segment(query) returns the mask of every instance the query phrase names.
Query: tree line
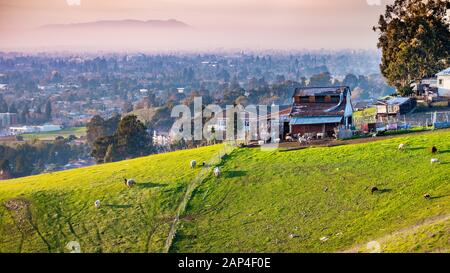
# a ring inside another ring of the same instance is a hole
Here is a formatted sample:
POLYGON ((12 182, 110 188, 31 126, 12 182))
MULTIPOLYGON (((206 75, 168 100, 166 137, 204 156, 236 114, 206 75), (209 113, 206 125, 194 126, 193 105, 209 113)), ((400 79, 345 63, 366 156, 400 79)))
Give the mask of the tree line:
POLYGON ((98 116, 94 116, 88 124, 87 127, 87 139, 92 148, 91 156, 96 159, 97 163, 105 163, 123 160, 151 154, 154 150, 153 149, 152 140, 146 126, 134 115, 128 115, 122 118, 118 115, 114 115, 114 116, 106 120, 98 116))
POLYGON ((86 145, 76 145, 71 143, 77 137, 73 136, 67 137, 69 138, 58 137, 52 142, 35 140, 28 142, 12 145, 0 145, 0 173, 1 171, 0 179, 6 179, 31 175, 40 173, 48 170, 48 166, 53 164, 60 167, 69 163, 69 161, 87 157, 89 149, 86 145))
POLYGON ((385 14, 380 16, 378 24, 373 29, 379 33, 378 47, 382 50, 382 61, 380 67, 382 73, 386 78, 389 84, 396 87, 399 94, 404 95, 408 95, 412 93, 411 82, 428 77, 432 77, 438 72, 450 66, 450 27, 447 12, 450 8, 450 0, 430 0, 426 1, 418 0, 396 0, 393 4, 387 6, 385 14))

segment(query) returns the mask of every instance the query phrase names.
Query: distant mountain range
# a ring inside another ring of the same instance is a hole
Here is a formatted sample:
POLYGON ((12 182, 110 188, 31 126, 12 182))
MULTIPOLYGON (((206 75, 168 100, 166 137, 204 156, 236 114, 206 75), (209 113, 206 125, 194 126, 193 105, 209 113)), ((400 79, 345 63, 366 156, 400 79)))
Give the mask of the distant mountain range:
POLYGON ((53 30, 70 29, 93 28, 138 28, 159 29, 164 28, 179 29, 192 28, 188 24, 174 19, 167 20, 149 20, 145 21, 137 20, 106 20, 90 22, 83 23, 61 24, 51 24, 42 26, 38 29, 45 30, 53 30))

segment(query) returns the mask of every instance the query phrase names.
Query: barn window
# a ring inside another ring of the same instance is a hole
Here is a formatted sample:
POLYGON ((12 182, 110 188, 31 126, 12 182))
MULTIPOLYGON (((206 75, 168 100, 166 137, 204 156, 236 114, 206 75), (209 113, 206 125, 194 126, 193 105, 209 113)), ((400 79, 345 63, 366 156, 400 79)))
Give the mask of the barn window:
POLYGON ((336 103, 340 101, 340 98, 337 96, 332 96, 331 98, 331 102, 336 103))
POLYGON ((305 103, 309 102, 309 97, 300 97, 300 102, 305 103))
POLYGON ((325 102, 325 97, 323 96, 319 96, 315 97, 315 102, 325 102))

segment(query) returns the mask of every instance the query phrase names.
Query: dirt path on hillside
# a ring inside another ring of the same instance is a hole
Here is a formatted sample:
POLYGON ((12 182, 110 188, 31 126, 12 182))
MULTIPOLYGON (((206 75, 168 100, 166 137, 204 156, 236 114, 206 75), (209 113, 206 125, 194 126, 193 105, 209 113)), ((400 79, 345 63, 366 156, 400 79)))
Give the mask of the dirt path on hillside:
POLYGON ((190 181, 188 185, 185 193, 182 199, 177 208, 175 216, 170 227, 169 233, 166 239, 164 250, 165 253, 170 253, 171 249, 178 230, 178 226, 180 221, 180 218, 184 213, 188 204, 192 197, 194 192, 197 188, 211 173, 213 167, 217 164, 221 162, 223 156, 232 152, 235 146, 227 146, 227 143, 218 153, 218 155, 213 157, 207 162, 207 166, 203 167, 202 168, 195 178, 190 181))
MULTIPOLYGON (((428 218, 414 225, 407 227, 374 240, 372 241, 375 241, 382 245, 384 243, 390 240, 391 238, 405 234, 415 231, 423 226, 442 223, 449 220, 450 218, 450 214, 446 214, 448 215, 440 215, 433 217, 428 218)), ((368 244, 358 244, 349 249, 342 251, 339 252, 343 253, 358 253, 359 250, 367 245, 368 244)))

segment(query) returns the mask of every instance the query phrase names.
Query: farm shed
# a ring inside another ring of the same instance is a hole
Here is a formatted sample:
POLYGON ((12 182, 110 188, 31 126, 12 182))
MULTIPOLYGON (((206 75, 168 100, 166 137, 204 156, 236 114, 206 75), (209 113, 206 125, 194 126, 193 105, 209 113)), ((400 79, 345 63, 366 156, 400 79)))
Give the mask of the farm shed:
POLYGON ((375 105, 377 110, 377 118, 380 118, 392 116, 403 115, 409 113, 416 108, 417 104, 416 99, 408 97, 396 97, 388 96, 381 100, 378 100, 375 105))
POLYGON ((351 103, 351 92, 349 87, 343 86, 338 87, 323 87, 301 88, 296 89, 293 96, 293 104, 290 116, 290 130, 292 134, 314 134, 312 135, 322 134, 327 137, 332 137, 340 127, 349 128, 352 124, 353 107, 351 103))

